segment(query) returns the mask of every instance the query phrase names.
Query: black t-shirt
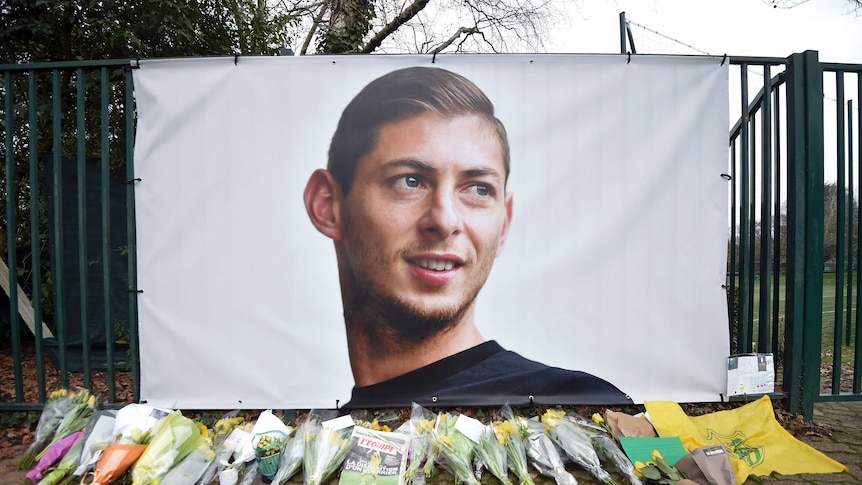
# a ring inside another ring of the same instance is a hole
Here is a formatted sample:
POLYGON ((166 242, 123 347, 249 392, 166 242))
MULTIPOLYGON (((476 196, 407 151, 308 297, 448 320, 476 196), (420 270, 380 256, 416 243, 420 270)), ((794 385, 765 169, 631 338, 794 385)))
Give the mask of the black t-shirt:
POLYGON ((353 388, 351 399, 343 408, 350 409, 399 407, 410 407, 413 402, 425 406, 494 406, 508 403, 513 406, 537 404, 546 405, 558 404, 571 405, 621 405, 634 404, 629 397, 609 382, 584 372, 561 369, 527 359, 514 352, 505 350, 496 341, 489 341, 413 371, 377 384, 353 388))

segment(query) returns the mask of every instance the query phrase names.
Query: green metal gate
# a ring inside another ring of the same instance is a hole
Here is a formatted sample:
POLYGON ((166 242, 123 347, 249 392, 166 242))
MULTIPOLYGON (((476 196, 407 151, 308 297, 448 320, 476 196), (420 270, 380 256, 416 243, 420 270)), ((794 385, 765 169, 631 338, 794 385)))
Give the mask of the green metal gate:
POLYGON ((92 388, 95 382, 102 382, 107 402, 138 399, 138 363, 135 294, 134 196, 131 184, 134 122, 133 90, 130 61, 89 61, 0 66, 4 157, 0 219, 3 292, 0 301, 9 307, 0 319, 0 332, 12 357, 14 389, 0 389, 0 409, 24 409, 41 406, 48 391, 59 386, 77 385, 92 388), (131 395, 118 397, 117 382, 127 382, 131 395))

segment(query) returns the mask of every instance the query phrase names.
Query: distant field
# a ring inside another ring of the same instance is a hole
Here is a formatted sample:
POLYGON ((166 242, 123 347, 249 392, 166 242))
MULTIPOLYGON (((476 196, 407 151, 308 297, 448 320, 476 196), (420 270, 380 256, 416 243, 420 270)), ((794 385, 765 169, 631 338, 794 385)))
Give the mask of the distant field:
MULTIPOLYGON (((823 273, 822 327, 822 354, 824 362, 832 362, 833 350, 833 341, 835 333, 836 301, 836 273, 823 273)), ((842 336, 841 359, 842 363, 852 365, 854 358, 853 337, 855 337, 856 317, 856 292, 854 286, 852 298, 848 309, 847 275, 845 275, 844 290, 841 307, 842 325, 843 332, 842 336), (847 345, 847 321, 851 322, 850 329, 851 345, 847 345)), ((753 315, 755 343, 758 339, 757 334, 760 317, 761 282, 758 278, 754 284, 753 307, 753 315)), ((780 275, 779 282, 778 302, 779 306, 778 311, 779 316, 783 321, 785 301, 785 275, 780 275)), ((774 296, 774 280, 769 280, 770 304, 769 313, 771 317, 774 310, 773 300, 774 296)), ((856 278, 855 271, 853 277, 854 282, 856 278)))

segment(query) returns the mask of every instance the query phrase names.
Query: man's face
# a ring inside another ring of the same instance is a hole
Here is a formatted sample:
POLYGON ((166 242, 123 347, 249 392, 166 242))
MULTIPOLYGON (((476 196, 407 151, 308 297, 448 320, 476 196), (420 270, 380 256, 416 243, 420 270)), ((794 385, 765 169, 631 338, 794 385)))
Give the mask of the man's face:
POLYGON ((501 142, 494 128, 479 116, 470 115, 448 118, 432 113, 426 113, 381 127, 376 148, 359 160, 353 185, 342 204, 344 252, 360 305, 371 303, 378 308, 385 308, 388 316, 383 321, 404 337, 418 342, 454 324, 472 308, 474 300, 490 273, 493 262, 504 242, 511 216, 511 195, 505 192, 505 171, 501 142))

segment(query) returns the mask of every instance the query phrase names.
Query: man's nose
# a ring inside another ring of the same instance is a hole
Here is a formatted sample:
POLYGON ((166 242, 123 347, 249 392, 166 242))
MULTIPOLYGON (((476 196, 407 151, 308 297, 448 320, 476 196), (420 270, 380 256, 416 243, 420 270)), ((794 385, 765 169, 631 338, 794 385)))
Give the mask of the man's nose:
POLYGON ((435 190, 429 200, 429 204, 425 213, 420 222, 420 229, 427 234, 444 239, 461 231, 463 222, 458 210, 458 202, 455 193, 451 190, 435 190))

